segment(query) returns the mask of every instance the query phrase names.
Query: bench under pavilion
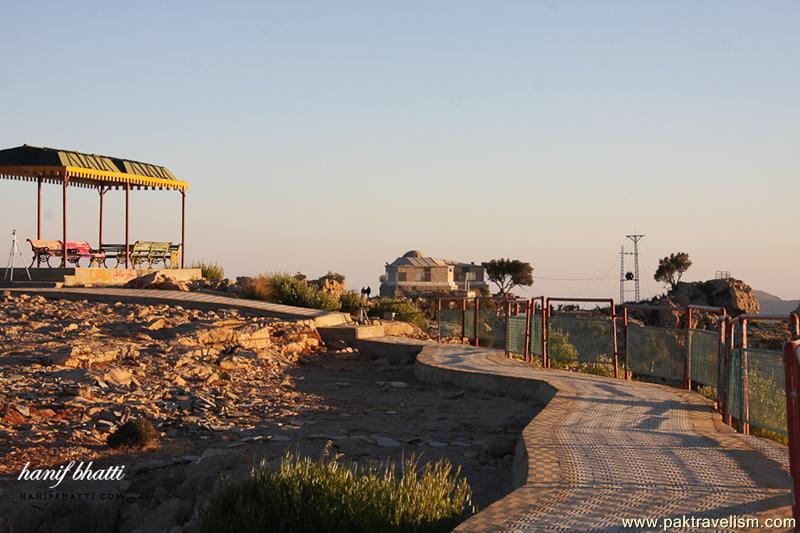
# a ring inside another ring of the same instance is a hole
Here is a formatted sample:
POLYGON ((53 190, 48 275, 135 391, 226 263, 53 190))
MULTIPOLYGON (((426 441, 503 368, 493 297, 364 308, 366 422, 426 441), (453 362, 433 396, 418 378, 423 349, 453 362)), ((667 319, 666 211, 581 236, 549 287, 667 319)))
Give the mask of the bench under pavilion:
POLYGON ((0 178, 33 182, 37 183, 37 241, 42 241, 42 184, 53 184, 61 186, 63 216, 62 220, 61 263, 66 268, 71 244, 68 240, 68 187, 95 188, 99 194, 99 210, 98 251, 103 251, 103 208, 105 194, 111 190, 123 190, 125 194, 125 244, 118 247, 126 269, 133 262, 129 226, 130 190, 159 190, 178 191, 181 196, 181 219, 180 268, 185 268, 185 234, 186 194, 189 184, 176 178, 166 167, 127 159, 64 150, 24 145, 19 147, 0 150, 0 178))

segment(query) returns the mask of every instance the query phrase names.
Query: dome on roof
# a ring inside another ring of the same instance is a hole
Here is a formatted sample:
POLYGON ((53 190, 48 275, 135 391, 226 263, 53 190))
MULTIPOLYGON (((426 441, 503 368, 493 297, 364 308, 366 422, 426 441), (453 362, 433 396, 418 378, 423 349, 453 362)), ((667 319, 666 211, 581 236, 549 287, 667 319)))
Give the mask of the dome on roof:
POLYGON ((401 257, 403 257, 407 258, 412 257, 424 257, 423 253, 420 251, 416 250, 412 250, 407 252, 401 257))

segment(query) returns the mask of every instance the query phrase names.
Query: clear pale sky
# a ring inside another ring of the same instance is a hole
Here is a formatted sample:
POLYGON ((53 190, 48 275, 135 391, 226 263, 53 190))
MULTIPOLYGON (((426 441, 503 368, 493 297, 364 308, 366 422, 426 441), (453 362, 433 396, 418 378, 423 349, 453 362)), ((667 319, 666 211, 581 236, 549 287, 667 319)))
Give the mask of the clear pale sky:
MULTIPOLYGON (((645 233, 641 258, 645 295, 660 288, 651 278, 658 257, 681 249, 695 261, 687 279, 709 279, 719 269, 784 298, 798 298, 800 167, 800 1, 684 1, 668 2, 615 1, 425 2, 5 2, 0 37, 0 148, 31 144, 126 157, 164 165, 191 184, 188 200, 188 257, 219 261, 230 275, 286 270, 317 276, 330 269, 346 274, 351 286, 377 285, 384 263, 413 248, 441 258, 480 261, 503 256, 531 261, 538 276, 554 278, 611 277, 597 282, 538 280, 531 294, 617 296, 618 253, 627 232, 645 233)), ((179 193, 134 192, 132 239, 179 240, 179 193)), ((23 240, 35 234, 35 185, 3 180, 0 233, 17 227, 23 240)), ((75 188, 71 193, 71 238, 97 243, 97 193, 75 188)), ((60 238, 60 188, 45 188, 45 238, 60 238)), ((107 196, 106 242, 122 241, 122 192, 107 196)))

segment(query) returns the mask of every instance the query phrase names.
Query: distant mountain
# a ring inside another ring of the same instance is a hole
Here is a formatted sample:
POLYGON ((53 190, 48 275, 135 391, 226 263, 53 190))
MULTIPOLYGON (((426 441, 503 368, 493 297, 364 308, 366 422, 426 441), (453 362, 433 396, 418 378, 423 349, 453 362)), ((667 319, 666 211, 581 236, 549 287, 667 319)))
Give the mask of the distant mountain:
POLYGON ((755 294, 758 299, 761 306, 761 312, 765 314, 787 314, 796 310, 800 304, 800 300, 784 300, 779 297, 761 290, 754 290, 755 294))

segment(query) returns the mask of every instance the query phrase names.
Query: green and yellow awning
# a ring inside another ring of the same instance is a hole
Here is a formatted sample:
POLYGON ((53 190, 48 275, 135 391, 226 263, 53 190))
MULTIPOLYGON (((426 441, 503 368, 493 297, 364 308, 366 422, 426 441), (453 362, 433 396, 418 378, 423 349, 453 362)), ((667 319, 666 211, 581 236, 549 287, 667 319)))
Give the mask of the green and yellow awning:
POLYGON ((167 189, 184 191, 188 190, 188 182, 178 180, 166 167, 113 157, 55 149, 25 145, 0 151, 0 178, 62 184, 66 178, 69 186, 122 188, 128 185, 136 188, 155 189, 167 189))

